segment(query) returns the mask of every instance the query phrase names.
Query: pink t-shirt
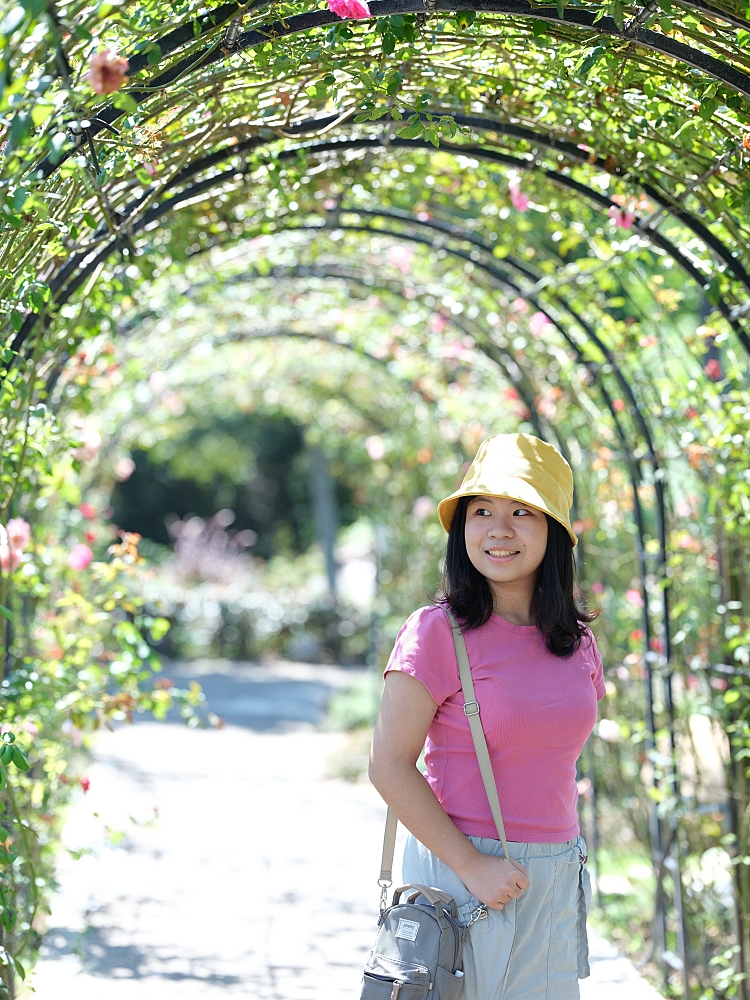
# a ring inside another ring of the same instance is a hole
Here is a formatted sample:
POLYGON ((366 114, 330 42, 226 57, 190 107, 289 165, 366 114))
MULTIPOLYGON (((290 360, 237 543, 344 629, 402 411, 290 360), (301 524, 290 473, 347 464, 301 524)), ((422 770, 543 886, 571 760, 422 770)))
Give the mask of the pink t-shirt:
MULTIPOLYGON (((484 626, 464 633, 482 722, 490 752, 508 841, 558 843, 578 837, 576 762, 596 720, 597 702, 605 693, 601 660, 593 635, 588 631, 578 651, 566 659, 550 654, 535 626, 516 626, 495 615, 484 626)), ((427 780, 447 813, 464 834, 497 839, 466 716, 451 629, 444 609, 431 605, 412 614, 399 633, 386 670, 401 670, 422 682, 438 707, 428 732, 426 746, 427 780)))

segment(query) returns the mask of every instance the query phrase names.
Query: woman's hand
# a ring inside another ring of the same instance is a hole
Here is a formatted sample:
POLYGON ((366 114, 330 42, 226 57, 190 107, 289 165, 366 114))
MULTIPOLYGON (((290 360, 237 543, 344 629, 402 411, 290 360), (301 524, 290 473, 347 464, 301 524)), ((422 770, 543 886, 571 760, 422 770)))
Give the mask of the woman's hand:
POLYGON ((476 857, 472 859, 468 866, 458 873, 470 893, 491 909, 501 910, 505 904, 519 897, 524 889, 528 888, 530 884, 527 870, 519 862, 501 857, 483 854, 477 851, 476 857))

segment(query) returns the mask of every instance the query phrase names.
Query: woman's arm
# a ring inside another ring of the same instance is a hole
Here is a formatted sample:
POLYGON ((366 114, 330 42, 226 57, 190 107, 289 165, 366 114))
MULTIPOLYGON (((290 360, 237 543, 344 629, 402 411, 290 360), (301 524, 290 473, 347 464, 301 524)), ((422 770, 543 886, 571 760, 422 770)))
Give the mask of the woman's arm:
POLYGON ((482 854, 455 825, 445 812, 431 788, 415 766, 437 707, 422 682, 400 671, 390 671, 386 676, 385 687, 374 735, 369 772, 370 780, 401 821, 417 839, 458 875, 472 894, 492 909, 502 909, 504 903, 519 896, 529 884, 526 869, 518 863, 482 854))

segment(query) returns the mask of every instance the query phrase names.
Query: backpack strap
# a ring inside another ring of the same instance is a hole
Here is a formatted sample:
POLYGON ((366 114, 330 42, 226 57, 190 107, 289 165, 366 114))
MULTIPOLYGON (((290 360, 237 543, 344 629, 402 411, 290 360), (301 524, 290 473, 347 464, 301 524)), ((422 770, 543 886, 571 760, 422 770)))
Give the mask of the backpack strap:
MULTIPOLYGON (((495 825, 506 858, 511 859, 498 796, 496 783, 485 736, 480 718, 480 710, 476 698, 466 644, 459 623, 451 610, 445 608, 451 627, 464 700, 463 710, 468 720, 480 771, 495 825)), ((386 891, 392 883, 392 871, 398 818, 389 806, 387 810, 380 875, 377 883, 381 886, 381 910, 386 904, 386 891)))

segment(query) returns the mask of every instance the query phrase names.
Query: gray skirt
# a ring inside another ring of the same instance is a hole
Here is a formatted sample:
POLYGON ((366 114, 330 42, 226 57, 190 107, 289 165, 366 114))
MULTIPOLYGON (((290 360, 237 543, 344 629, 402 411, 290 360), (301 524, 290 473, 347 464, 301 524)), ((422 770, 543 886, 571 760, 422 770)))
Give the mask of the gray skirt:
MULTIPOLYGON (((576 840, 553 844, 509 842, 511 856, 522 863, 528 871, 531 884, 518 899, 506 904, 502 910, 487 910, 487 917, 474 922, 468 934, 464 952, 465 1000, 579 1000, 578 979, 589 977, 586 923, 591 894, 585 841, 580 836, 576 840)), ((479 903, 452 870, 410 835, 405 846, 402 874, 405 883, 420 883, 445 890, 453 896, 459 909, 459 919, 465 926, 479 903)), ((503 856, 501 842, 487 838, 468 837, 483 854, 503 856)))

